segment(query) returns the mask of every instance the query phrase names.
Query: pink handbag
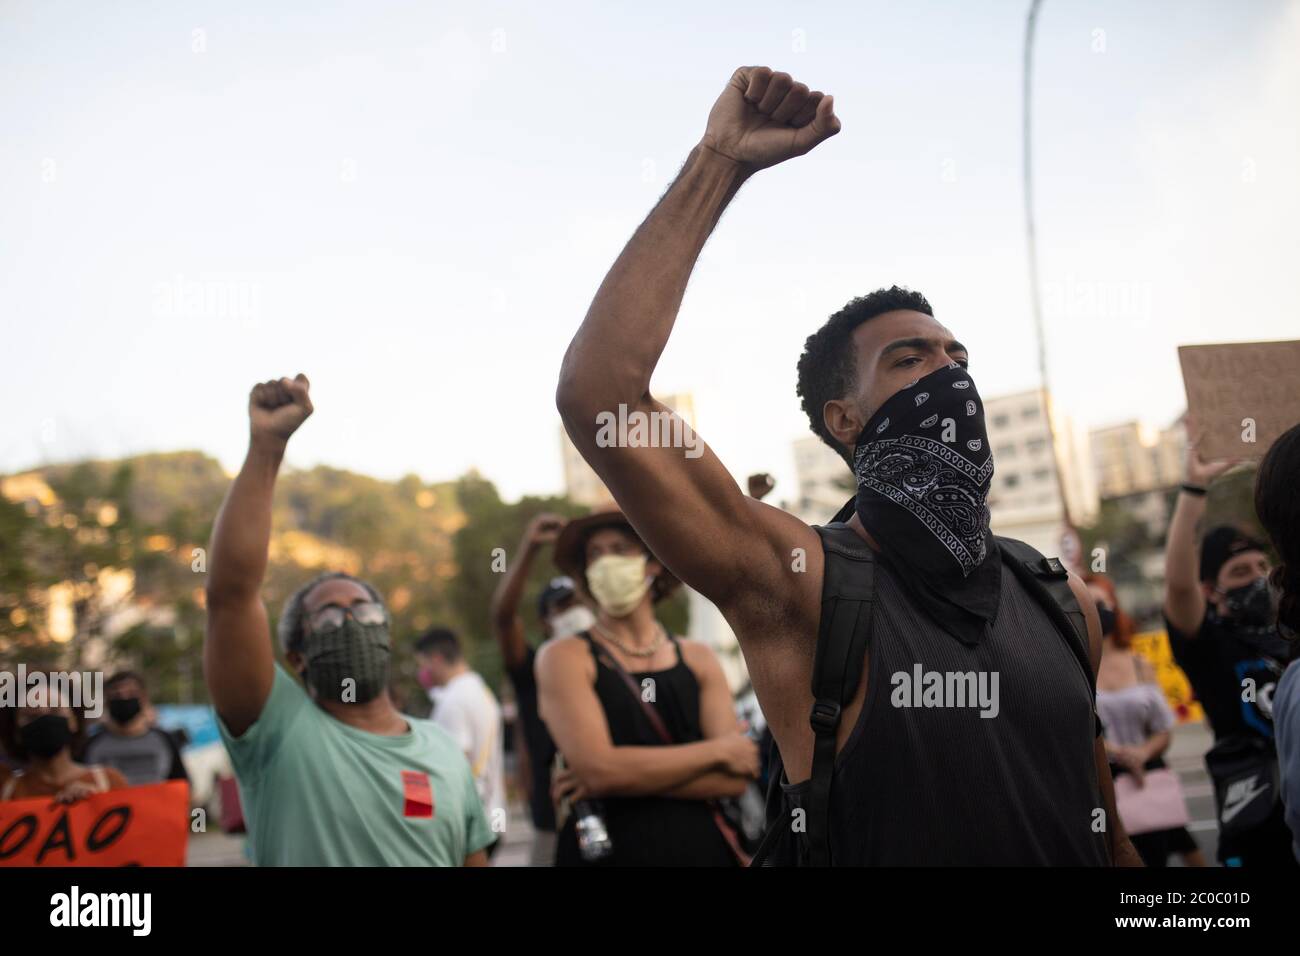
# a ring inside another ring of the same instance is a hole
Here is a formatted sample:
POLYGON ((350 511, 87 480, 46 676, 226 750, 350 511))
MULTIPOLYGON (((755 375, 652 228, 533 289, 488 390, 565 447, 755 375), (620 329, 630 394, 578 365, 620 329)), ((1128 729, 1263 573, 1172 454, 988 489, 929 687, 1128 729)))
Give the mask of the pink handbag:
POLYGON ((1139 787, 1131 773, 1120 774, 1114 781, 1117 810, 1127 833, 1139 834, 1187 826, 1189 816, 1181 786, 1175 773, 1167 767, 1146 772, 1143 786, 1139 787))

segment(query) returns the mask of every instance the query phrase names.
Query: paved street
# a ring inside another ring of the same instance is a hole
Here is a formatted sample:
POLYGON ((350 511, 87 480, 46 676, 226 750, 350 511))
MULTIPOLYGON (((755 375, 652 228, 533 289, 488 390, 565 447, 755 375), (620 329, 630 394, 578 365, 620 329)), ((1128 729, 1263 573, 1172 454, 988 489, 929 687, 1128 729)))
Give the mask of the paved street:
MULTIPOLYGON (((1178 726, 1174 731, 1171 746, 1165 757, 1167 763, 1177 773, 1182 784, 1191 819, 1189 829, 1209 864, 1216 865, 1217 839, 1217 825, 1212 784, 1205 769, 1203 756, 1213 743, 1212 733, 1203 722, 1178 726)), ((1176 857, 1169 862, 1171 866, 1181 865, 1181 861, 1176 857)))

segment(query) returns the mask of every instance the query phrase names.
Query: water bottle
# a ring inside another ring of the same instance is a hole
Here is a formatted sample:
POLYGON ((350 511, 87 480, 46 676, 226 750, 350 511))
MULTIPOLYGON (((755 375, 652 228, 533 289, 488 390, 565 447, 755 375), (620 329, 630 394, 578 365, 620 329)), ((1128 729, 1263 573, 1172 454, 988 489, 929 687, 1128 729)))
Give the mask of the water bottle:
POLYGON ((580 853, 584 861, 591 863, 608 858, 613 853, 613 846, 598 801, 582 799, 575 802, 572 811, 577 819, 575 829, 580 853))

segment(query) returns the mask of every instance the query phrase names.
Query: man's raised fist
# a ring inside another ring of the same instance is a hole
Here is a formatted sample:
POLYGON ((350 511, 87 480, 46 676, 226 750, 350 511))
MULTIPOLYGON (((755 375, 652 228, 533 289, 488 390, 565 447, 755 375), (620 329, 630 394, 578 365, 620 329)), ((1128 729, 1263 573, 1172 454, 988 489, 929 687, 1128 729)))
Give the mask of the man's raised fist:
POLYGON ((294 379, 285 378, 264 382, 254 386, 250 394, 249 405, 250 426, 253 436, 276 439, 286 441, 311 414, 313 409, 309 396, 310 383, 305 375, 299 373, 294 379))
POLYGON ((752 169, 761 169, 808 152, 821 142, 839 132, 841 125, 834 113, 832 96, 809 89, 786 73, 774 72, 766 67, 743 67, 736 70, 727 86, 711 110, 702 145, 752 169))

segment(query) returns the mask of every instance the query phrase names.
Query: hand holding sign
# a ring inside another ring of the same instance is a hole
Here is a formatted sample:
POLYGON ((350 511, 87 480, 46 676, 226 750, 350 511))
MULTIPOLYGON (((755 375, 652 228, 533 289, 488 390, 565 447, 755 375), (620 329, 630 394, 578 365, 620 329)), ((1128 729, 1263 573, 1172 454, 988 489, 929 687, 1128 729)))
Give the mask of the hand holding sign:
POLYGON ((189 785, 182 780, 92 794, 67 805, 44 797, 0 802, 0 866, 184 866, 189 828, 189 785))
POLYGON ((1208 487, 1212 481, 1237 464, 1241 463, 1244 459, 1238 458, 1219 460, 1206 460, 1199 449, 1203 434, 1192 414, 1187 414, 1185 421, 1187 435, 1186 474, 1189 482, 1200 487, 1208 487))

